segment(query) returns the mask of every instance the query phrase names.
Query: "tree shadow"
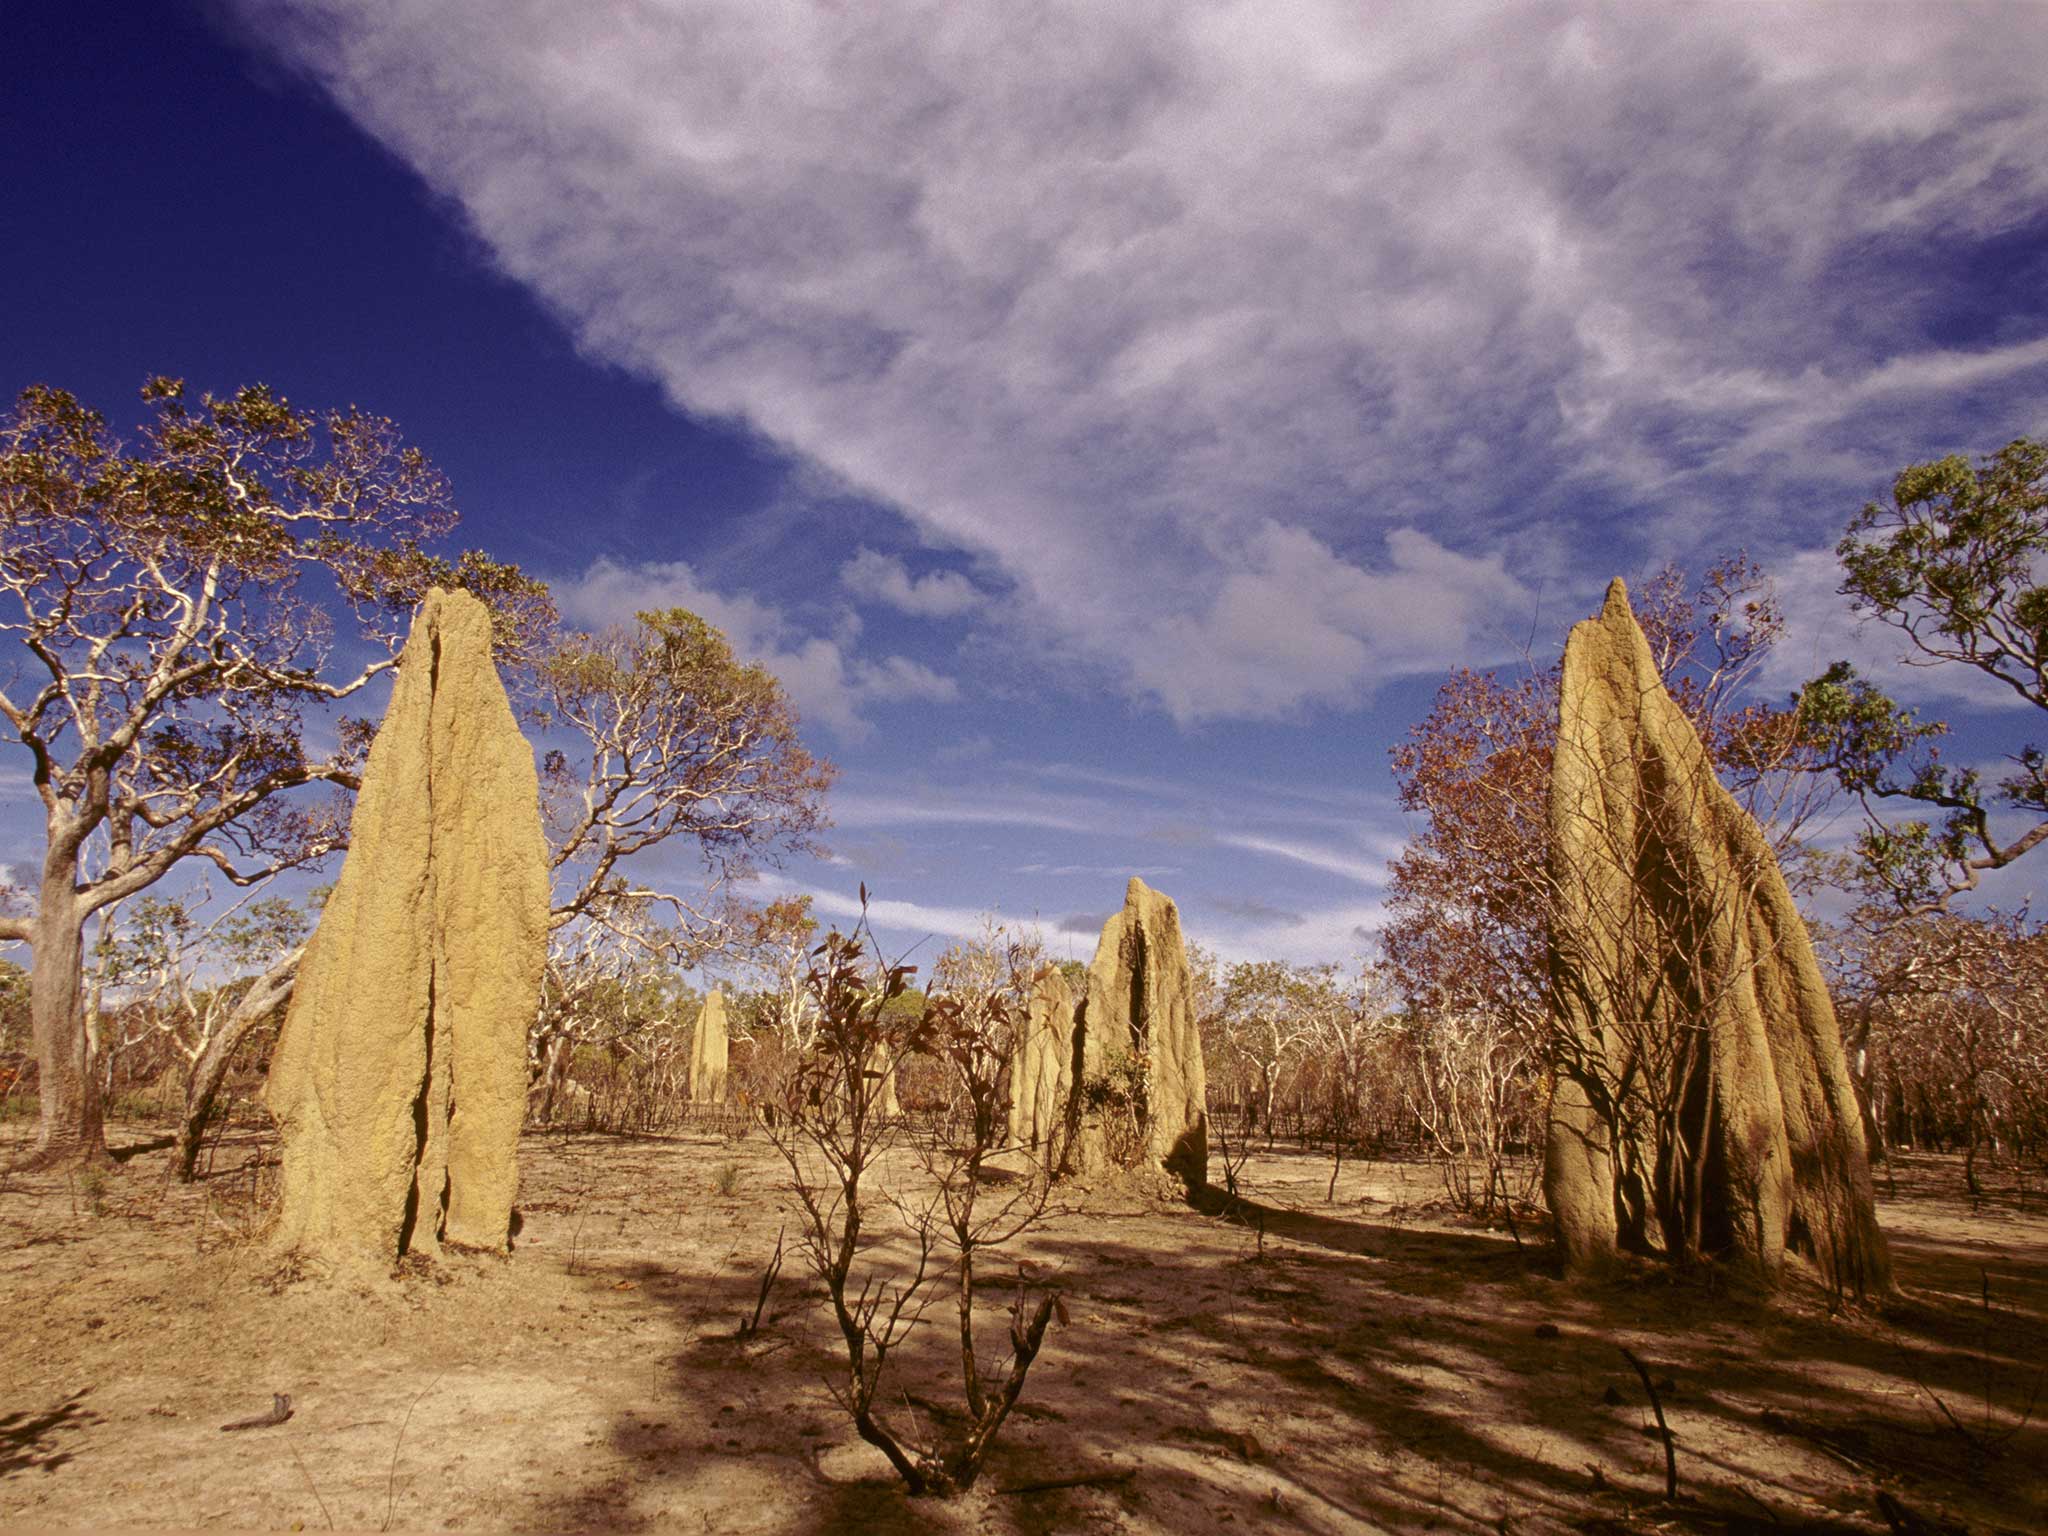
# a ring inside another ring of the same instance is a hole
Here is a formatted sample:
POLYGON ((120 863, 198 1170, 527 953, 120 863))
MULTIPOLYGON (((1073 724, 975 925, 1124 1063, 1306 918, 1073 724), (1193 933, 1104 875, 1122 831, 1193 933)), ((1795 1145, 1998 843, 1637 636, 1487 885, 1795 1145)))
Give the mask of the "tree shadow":
POLYGON ((103 1423, 102 1416, 82 1403, 92 1388, 82 1388, 52 1408, 38 1414, 20 1412, 0 1415, 0 1480, 30 1470, 53 1472, 73 1459, 73 1451, 58 1448, 59 1437, 103 1423))
POLYGON ((153 1151, 166 1150, 175 1144, 176 1138, 174 1134, 164 1134, 117 1147, 109 1145, 109 1154, 116 1163, 125 1164, 137 1157, 153 1151))
POLYGON ((1435 1264, 1506 1266, 1558 1274, 1557 1257, 1548 1244, 1527 1243, 1513 1235, 1458 1231, 1337 1216, 1261 1202, 1210 1185, 1192 1197, 1189 1205, 1201 1214, 1242 1226, 1259 1235, 1312 1246, 1332 1252, 1429 1266, 1435 1264))
MULTIPOLYGON (((1684 1275, 1644 1262, 1596 1282, 1562 1282, 1549 1248, 1504 1236, 1328 1214, 1210 1192, 1202 1209, 1082 1213, 1030 1237, 1020 1254, 1063 1287, 1073 1323, 1053 1336, 975 1494, 949 1509, 906 1498, 819 1389, 844 1363, 814 1283, 793 1257, 758 1335, 739 1329, 757 1299, 759 1270, 691 1271, 668 1302, 686 1340, 665 1374, 674 1417, 618 1416, 610 1445, 636 1468, 634 1498, 708 1499, 765 1467, 801 1492, 793 1528, 821 1532, 938 1527, 1036 1533, 1129 1519, 1172 1530, 1213 1530, 1216 1510, 1234 1511, 1238 1529, 1483 1528, 1871 1531, 1880 1493, 1933 1520, 1949 1509, 2011 1529, 2048 1529, 2048 1490, 2031 1471, 2048 1459, 2048 1430, 2020 1419, 2026 1362, 2048 1360, 2048 1325, 2030 1306, 1979 1316, 1945 1285, 1962 1257, 1909 1235, 1895 1240, 1906 1299, 1883 1312, 1841 1313, 1810 1275, 1769 1296, 1710 1268, 1684 1275), (1681 1496, 1665 1501, 1661 1442, 1623 1345, 1645 1360, 1675 1438, 1681 1496), (1087 1469, 1137 1468, 1126 1482, 1006 1495, 995 1490, 1087 1469)), ((895 1364, 898 1412, 937 1419, 958 1396, 952 1294, 941 1291, 928 1326, 895 1364)), ((619 1489, 568 1491, 541 1522, 620 1524, 619 1489)), ((591 1271, 593 1289, 663 1271, 627 1263, 591 1271)), ((1008 1302, 1008 1278, 986 1288, 992 1332, 1008 1302)))

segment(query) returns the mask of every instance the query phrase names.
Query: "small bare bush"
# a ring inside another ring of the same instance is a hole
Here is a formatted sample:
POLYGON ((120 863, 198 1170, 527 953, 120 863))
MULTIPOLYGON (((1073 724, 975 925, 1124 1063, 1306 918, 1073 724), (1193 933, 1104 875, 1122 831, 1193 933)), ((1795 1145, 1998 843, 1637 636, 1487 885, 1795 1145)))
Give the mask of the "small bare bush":
POLYGON ((786 1163, 799 1211, 799 1251, 823 1286, 846 1353, 846 1369, 831 1389, 863 1440, 881 1450, 912 1494, 948 1497, 972 1487, 1062 1304, 1056 1289, 1019 1286, 1009 1317, 1007 1361, 988 1371, 976 1316, 981 1259, 1028 1228, 1045 1210, 1045 1185, 1029 1177, 996 1200, 983 1192, 985 1166, 1006 1135, 1006 1082, 1021 991, 1013 984, 941 996, 913 1015, 899 1006, 915 968, 869 958, 874 936, 863 920, 851 938, 834 932, 816 947, 803 985, 815 1006, 815 1035, 806 1049, 789 1052, 765 1122, 786 1163), (940 1278, 955 1280, 965 1419, 919 1445, 880 1411, 882 1385, 891 1360, 923 1320, 940 1278), (921 1054, 946 1064, 956 1091, 916 1126, 883 1110, 889 1075, 872 1064, 921 1054), (880 1254, 872 1218, 886 1208, 909 1239, 907 1255, 891 1265, 880 1254), (915 1194, 901 1174, 905 1146, 925 1176, 915 1194))

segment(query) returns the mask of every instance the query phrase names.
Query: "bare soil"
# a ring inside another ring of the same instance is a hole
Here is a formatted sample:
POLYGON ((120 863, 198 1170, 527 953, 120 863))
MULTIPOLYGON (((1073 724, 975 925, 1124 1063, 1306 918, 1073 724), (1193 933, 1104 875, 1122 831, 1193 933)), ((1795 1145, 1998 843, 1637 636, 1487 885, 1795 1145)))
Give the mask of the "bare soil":
MULTIPOLYGON (((1019 1251, 1065 1289, 1070 1321, 1053 1333, 980 1485, 951 1503, 908 1499, 834 1406, 824 1384, 842 1366, 818 1287, 793 1259, 757 1335, 738 1336, 783 1219, 779 1161, 761 1136, 732 1140, 711 1130, 667 1140, 532 1135, 523 1143, 523 1225, 515 1255, 409 1265, 387 1284, 340 1291, 282 1270, 260 1241, 275 1152, 260 1136, 229 1138, 200 1185, 167 1184, 158 1150, 139 1151, 103 1180, 15 1173, 0 1181, 0 1285, 10 1329, 0 1376, 0 1522, 217 1528, 1011 1532, 1701 1531, 2047 1531, 2048 1214, 2004 1204, 1969 1210, 1953 1161, 1904 1158, 1880 1214, 1896 1254, 1902 1297, 1880 1312, 1836 1312, 1808 1279, 1769 1297, 1648 1267, 1588 1289, 1562 1283, 1525 1216, 1519 1234, 1479 1230, 1434 1205, 1435 1173, 1416 1163, 1349 1166, 1326 1202, 1327 1163, 1301 1154, 1254 1157, 1236 1216, 1209 1215, 1112 1189, 1081 1192, 1019 1251), (1679 1499, 1669 1503, 1653 1411, 1622 1346, 1646 1364, 1674 1435, 1679 1499), (277 1392, 293 1399, 287 1423, 225 1434, 219 1426, 265 1413, 277 1392), (1017 1490, 1092 1475, 1083 1486, 1017 1490)), ((958 1402, 950 1297, 941 1297, 895 1379, 894 1419, 915 1434, 958 1402)), ((0 1161, 19 1155, 26 1130, 0 1129, 0 1161)), ((1006 1324, 1006 1288, 988 1317, 992 1349, 1006 1324)))

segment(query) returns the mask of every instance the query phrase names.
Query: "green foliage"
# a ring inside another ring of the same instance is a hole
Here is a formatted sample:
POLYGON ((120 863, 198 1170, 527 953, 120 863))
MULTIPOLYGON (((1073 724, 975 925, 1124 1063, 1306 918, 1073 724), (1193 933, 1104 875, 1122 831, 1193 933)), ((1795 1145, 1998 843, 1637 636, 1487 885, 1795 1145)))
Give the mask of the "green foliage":
POLYGON ((883 1023, 891 1025, 910 1025, 923 1018, 928 1005, 927 993, 915 987, 906 986, 903 990, 887 999, 882 1006, 881 1016, 883 1023))
POLYGON ((1142 1053, 1112 1052, 1104 1058, 1100 1074, 1081 1079, 1079 1097, 1087 1113, 1096 1119, 1102 1133, 1104 1149, 1112 1165, 1125 1169, 1135 1168, 1143 1161, 1145 1149, 1144 1127, 1147 1117, 1148 1060, 1142 1053))
MULTIPOLYGON (((1890 503, 1869 502, 1853 519, 1837 550, 1845 575, 1842 589, 1855 608, 1901 631, 1926 664, 1967 665, 1997 680, 2040 708, 2048 708, 2048 590, 2039 579, 2048 566, 2048 444, 2021 438, 1974 467, 1960 455, 1906 467, 1896 478, 1890 503)), ((1928 910, 1976 884, 1981 871, 2005 866, 2048 837, 2047 818, 2011 842, 2001 842, 1989 819, 1994 807, 2048 818, 2048 753, 2028 743, 2010 757, 2015 770, 1988 790, 1975 771, 1945 764, 1933 742, 1947 727, 1920 719, 1842 661, 1801 689, 1795 704, 1804 729, 1822 746, 1824 765, 1843 787, 1862 797, 1918 803, 1943 813, 1937 821, 1915 819, 1884 825, 1873 815, 1858 844, 1861 882, 1907 910, 1928 910)))
POLYGON ((1846 574, 1843 589, 1857 607, 1904 631, 1917 647, 1934 659, 1962 662, 1997 678, 2039 707, 2048 707, 2048 587, 2040 584, 2048 551, 2048 443, 2018 438, 1974 468, 1960 455, 1908 467, 1896 477, 1890 504, 1871 502, 1854 518, 1837 551, 1846 574))
MULTIPOLYGON (((91 565, 98 579, 78 592, 89 612, 137 606, 117 654, 148 645, 177 626, 180 596, 211 571, 217 601, 287 610, 291 585, 308 569, 324 569, 367 625, 392 638, 431 584, 464 586, 491 605, 503 640, 513 646, 536 643, 554 622, 543 584, 471 551, 451 562, 425 550, 457 521, 447 481, 418 448, 403 444, 393 422, 352 408, 321 414, 300 410, 262 384, 189 405, 183 381, 158 377, 146 383, 141 398, 154 412, 133 453, 113 440, 104 417, 62 390, 31 384, 0 428, 0 526, 8 533, 0 573, 17 590, 38 588, 76 567, 91 565)), ((293 659, 273 668, 272 686, 312 685, 311 660, 293 659)), ((203 670, 186 686, 188 697, 203 694, 214 680, 203 670)), ((317 644, 317 621, 303 636, 317 644)))
POLYGON ((1142 1055, 1125 1052, 1114 1052, 1105 1057, 1101 1074, 1084 1078, 1081 1085, 1081 1099, 1092 1112, 1131 1110, 1141 1101, 1145 1077, 1145 1059, 1142 1055))
POLYGON ((1947 733, 1946 723, 1921 721, 1914 710, 1898 705, 1872 683, 1858 676, 1848 662, 1836 662, 1820 677, 1806 683, 1795 698, 1803 728, 1824 748, 1828 767, 1835 772, 1845 788, 1858 793, 1872 792, 1885 782, 1892 764, 1924 743, 1947 733))
POLYGON ((108 1181, 105 1171, 97 1167, 87 1167, 78 1174, 76 1187, 79 1194, 83 1196, 89 1213, 97 1218, 106 1214, 108 1181))

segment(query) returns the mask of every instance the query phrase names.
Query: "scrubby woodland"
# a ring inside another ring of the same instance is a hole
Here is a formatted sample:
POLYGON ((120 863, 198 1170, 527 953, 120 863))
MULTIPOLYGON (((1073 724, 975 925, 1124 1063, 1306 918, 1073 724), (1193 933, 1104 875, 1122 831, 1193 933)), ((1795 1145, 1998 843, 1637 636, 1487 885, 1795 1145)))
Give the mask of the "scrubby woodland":
MULTIPOLYGON (((1982 880, 2048 842, 2043 748, 2015 738, 1998 782, 1943 756, 1944 730, 1839 664, 1786 697, 1757 682, 1784 625, 1767 572, 1737 552, 1696 578, 1669 567, 1608 606, 1648 670, 1623 693, 1669 701, 1650 726, 1588 714, 1585 649, 1447 678, 1390 763, 1412 837, 1390 869, 1389 921, 1372 949, 1319 966, 1220 955, 1138 881, 1091 965, 1050 960, 1034 932, 998 919, 913 966, 864 924, 828 933, 803 899, 754 900, 752 876, 825 836, 832 780, 775 679, 688 611, 627 614, 596 634, 565 629, 540 582, 479 552, 442 552, 456 519, 448 486, 388 420, 301 410, 260 387, 199 401, 156 379, 131 442, 61 390, 29 389, 0 424, 0 741, 41 804, 41 864, 0 893, 1 1253, 21 1332, 0 1412, 0 1517, 197 1524, 973 1528, 2030 1529, 2048 1522, 2037 1411, 2048 1355, 2048 928, 1982 900, 1982 880), (280 1147, 264 1092, 306 952, 344 858, 375 721, 360 717, 430 588, 468 591, 490 610, 498 673, 534 755, 548 885, 544 969, 527 1039, 522 1181, 511 1254, 393 1252, 389 1283, 335 1290, 275 1246, 280 1147), (1559 1125, 1595 1128, 1605 1181, 1590 1198, 1560 1172, 1559 1125), (277 1392, 281 1417, 223 1437, 215 1424, 277 1392), (1604 1264, 1582 1263, 1580 1199, 1596 1205, 1604 1264), (1785 1042, 1803 1031, 1821 1065, 1796 1067, 1785 1042)), ((2020 440, 1981 460, 1916 465, 1846 523, 1842 592, 1928 665, 1974 669, 2048 709, 2048 446, 2020 440)))

